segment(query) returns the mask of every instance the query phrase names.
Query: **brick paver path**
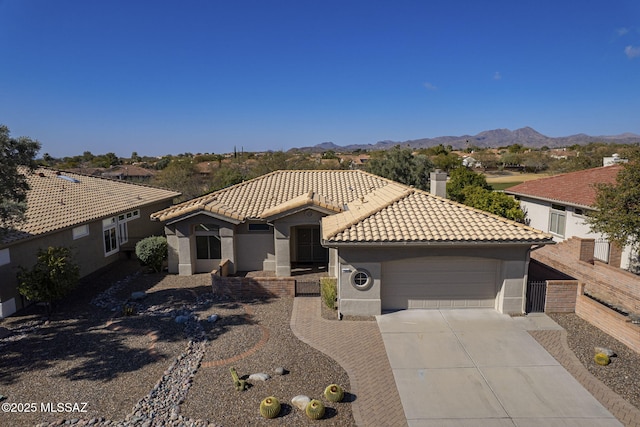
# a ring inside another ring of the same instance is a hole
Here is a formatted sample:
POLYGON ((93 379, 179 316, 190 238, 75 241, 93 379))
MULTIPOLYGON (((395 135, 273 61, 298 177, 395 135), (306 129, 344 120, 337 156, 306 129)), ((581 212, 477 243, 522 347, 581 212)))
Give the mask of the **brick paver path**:
POLYGON ((294 334, 301 340, 326 354, 335 360, 346 370, 350 380, 351 392, 356 397, 351 406, 354 418, 358 426, 407 426, 407 422, 382 338, 376 321, 332 321, 321 318, 319 297, 300 297, 294 299, 294 306, 291 321, 291 327, 294 334))
POLYGON ((567 343, 566 330, 538 330, 529 332, 575 379, 619 420, 623 424, 628 427, 640 427, 640 410, 629 403, 591 374, 584 366, 570 349, 567 343))

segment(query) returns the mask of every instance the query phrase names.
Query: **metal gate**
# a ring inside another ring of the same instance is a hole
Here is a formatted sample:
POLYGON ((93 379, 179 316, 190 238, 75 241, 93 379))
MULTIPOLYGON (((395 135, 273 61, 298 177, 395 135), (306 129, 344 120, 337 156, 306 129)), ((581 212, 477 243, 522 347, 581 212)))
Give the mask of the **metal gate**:
POLYGON ((296 280, 295 285, 295 297, 304 296, 320 296, 320 280, 303 280, 305 281, 296 280))
POLYGON ((527 283, 526 308, 526 313, 544 312, 545 307, 546 295, 546 281, 532 281, 527 283))

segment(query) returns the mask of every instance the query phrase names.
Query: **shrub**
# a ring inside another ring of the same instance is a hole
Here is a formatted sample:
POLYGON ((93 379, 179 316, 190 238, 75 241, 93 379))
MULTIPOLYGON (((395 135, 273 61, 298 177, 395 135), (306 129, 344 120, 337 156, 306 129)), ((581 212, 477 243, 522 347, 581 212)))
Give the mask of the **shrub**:
POLYGON ((335 303, 337 296, 337 279, 333 278, 325 277, 320 279, 321 291, 321 295, 323 300, 327 307, 331 309, 336 309, 335 303))
POLYGON ((76 287, 79 279, 79 267, 72 259, 70 249, 65 247, 48 247, 47 250, 39 249, 37 253, 37 262, 30 271, 21 266, 17 275, 18 281, 18 292, 29 300, 46 302, 49 312, 51 309, 51 303, 60 299, 67 295, 72 289, 76 287))
POLYGON ((135 252, 140 261, 145 265, 151 267, 153 271, 158 272, 162 271, 163 261, 168 257, 168 246, 166 238, 161 236, 153 236, 140 240, 136 245, 135 252))

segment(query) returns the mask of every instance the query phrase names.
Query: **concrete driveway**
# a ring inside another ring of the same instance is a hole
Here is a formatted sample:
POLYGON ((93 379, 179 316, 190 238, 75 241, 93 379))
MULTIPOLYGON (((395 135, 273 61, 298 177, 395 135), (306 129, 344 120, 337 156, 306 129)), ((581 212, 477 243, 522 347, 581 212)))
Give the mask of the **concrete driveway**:
POLYGON ((452 426, 486 427, 493 426, 605 427, 622 425, 551 356, 528 334, 527 330, 561 328, 545 315, 511 317, 492 310, 467 309, 463 310, 409 310, 376 316, 409 426, 447 427, 452 426))

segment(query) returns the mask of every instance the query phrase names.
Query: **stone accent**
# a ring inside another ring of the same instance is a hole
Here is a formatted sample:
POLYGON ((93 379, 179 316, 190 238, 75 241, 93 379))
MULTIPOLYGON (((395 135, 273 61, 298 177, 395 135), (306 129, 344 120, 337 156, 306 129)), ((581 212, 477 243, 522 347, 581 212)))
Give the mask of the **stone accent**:
POLYGON ((545 308, 545 313, 575 313, 578 285, 578 281, 572 280, 548 280, 547 282, 545 308))

